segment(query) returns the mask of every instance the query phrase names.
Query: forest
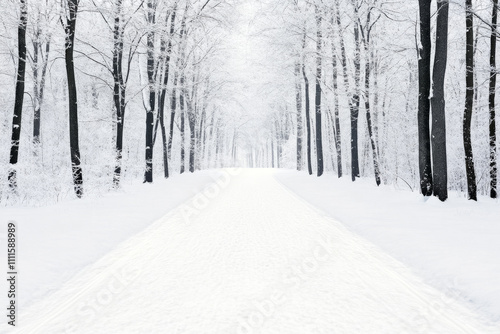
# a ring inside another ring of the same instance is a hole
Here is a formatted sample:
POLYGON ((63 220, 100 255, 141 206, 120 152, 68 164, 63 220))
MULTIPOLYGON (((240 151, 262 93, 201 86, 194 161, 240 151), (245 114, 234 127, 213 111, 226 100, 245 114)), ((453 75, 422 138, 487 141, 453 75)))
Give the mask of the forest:
POLYGON ((446 201, 450 192, 474 201, 480 196, 498 197, 496 120, 498 0, 479 1, 289 0, 81 0, 0 0, 0 102, 0 203, 34 205, 53 203, 65 198, 92 196, 118 190, 124 182, 147 182, 204 169, 231 167, 296 169, 320 177, 326 172, 351 179, 370 178, 377 185, 390 185, 446 201))

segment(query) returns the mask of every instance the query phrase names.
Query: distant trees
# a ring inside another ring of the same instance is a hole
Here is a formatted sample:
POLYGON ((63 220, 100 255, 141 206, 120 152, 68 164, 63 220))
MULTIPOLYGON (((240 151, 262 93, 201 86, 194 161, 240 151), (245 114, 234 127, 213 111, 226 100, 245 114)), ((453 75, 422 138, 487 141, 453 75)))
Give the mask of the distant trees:
POLYGON ((10 154, 1 167, 8 171, 8 176, 0 186, 0 200, 4 197, 2 187, 18 191, 18 174, 27 182, 55 193, 63 192, 61 187, 50 188, 50 178, 73 183, 77 197, 83 196, 83 168, 86 174, 86 190, 107 185, 119 188, 125 176, 152 182, 156 174, 166 178, 173 174, 232 165, 295 168, 319 175, 332 170, 339 178, 349 173, 353 181, 362 176, 374 177, 376 184, 394 184, 446 200, 449 189, 466 192, 473 201, 481 194, 497 197, 496 58, 498 0, 465 1, 466 31, 447 35, 448 21, 463 20, 463 5, 442 0, 395 3, 379 0, 335 0, 330 2, 297 0, 263 2, 261 9, 225 1, 157 0, 97 0, 84 3, 76 0, 29 2, 0 0, 6 11, 15 10, 21 14, 13 20, 4 16, 0 25, 1 75, 12 79, 1 82, 3 104, 13 105, 12 129, 4 115, 0 115, 1 133, 11 134, 3 143, 10 154), (241 30, 250 44, 256 43, 260 49, 235 48, 241 30), (232 5, 255 11, 255 20, 237 15, 232 5), (252 66, 249 74, 240 70, 234 55, 246 66, 252 66), (33 131, 26 131, 20 120, 33 125, 33 131), (482 17, 479 8, 488 8, 488 17, 482 17), (71 158, 66 162, 62 153, 69 150, 71 158), (53 29, 58 20, 65 29, 53 29), (489 59, 481 50, 489 47, 489 59), (75 37, 77 13, 79 33, 75 37), (435 25, 435 35, 431 35, 431 25, 435 25), (16 86, 10 94, 6 93, 10 86, 16 86), (455 5, 460 11, 447 9, 455 5))

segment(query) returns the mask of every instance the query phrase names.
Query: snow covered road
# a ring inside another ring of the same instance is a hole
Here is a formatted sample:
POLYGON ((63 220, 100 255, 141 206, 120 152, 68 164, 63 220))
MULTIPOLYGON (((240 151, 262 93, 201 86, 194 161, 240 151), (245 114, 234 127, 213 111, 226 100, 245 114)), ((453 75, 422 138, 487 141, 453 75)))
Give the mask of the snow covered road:
POLYGON ((500 329, 486 326, 475 314, 456 302, 453 293, 447 295, 426 285, 403 265, 306 203, 277 182, 271 170, 231 170, 195 197, 122 244, 97 262, 85 269, 54 294, 20 313, 18 333, 182 333, 195 334, 284 333, 288 334, 375 333, 500 333, 500 329))

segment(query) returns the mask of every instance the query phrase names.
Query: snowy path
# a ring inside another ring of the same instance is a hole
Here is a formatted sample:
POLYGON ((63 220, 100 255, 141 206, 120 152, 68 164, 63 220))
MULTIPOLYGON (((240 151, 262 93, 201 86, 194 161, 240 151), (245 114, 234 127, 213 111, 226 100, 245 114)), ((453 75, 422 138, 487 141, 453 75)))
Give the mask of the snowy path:
MULTIPOLYGON (((87 268, 55 294, 27 310, 20 310, 18 333, 183 333, 196 334, 281 333, 285 334, 378 333, 500 333, 499 329, 485 328, 474 314, 456 303, 452 296, 447 296, 424 284, 405 267, 362 239, 349 232, 339 223, 324 216, 279 184, 268 170, 244 170, 230 178, 228 185, 206 204, 199 197, 196 203, 202 209, 198 212, 190 202, 151 225, 148 229, 128 240, 93 265, 87 268)), ((221 187, 214 184, 212 191, 216 191, 221 187)))

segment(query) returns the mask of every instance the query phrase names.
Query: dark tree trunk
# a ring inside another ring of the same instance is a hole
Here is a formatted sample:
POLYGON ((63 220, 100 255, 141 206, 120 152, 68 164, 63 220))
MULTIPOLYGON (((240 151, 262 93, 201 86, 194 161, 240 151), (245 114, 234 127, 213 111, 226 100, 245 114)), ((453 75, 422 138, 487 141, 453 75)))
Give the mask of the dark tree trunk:
POLYGON ((8 177, 9 185, 13 191, 17 190, 17 174, 16 167, 18 160, 20 140, 23 103, 24 99, 25 79, 26 57, 26 41, 27 15, 27 5, 25 0, 20 0, 20 21, 18 27, 18 65, 16 81, 14 111, 13 116, 10 158, 10 168, 8 177))
POLYGON ((33 42, 33 59, 34 103, 33 134, 33 143, 35 146, 35 154, 37 154, 37 146, 39 146, 41 142, 40 138, 41 136, 41 110, 43 102, 47 69, 48 65, 48 59, 50 52, 51 39, 50 34, 44 43, 41 38, 42 30, 40 20, 40 15, 39 13, 37 24, 34 41, 33 42), (45 43, 45 51, 43 47, 45 43))
POLYGON ((162 51, 166 52, 164 68, 163 79, 163 83, 160 95, 158 109, 158 117, 160 125, 162 136, 163 159, 164 173, 164 177, 167 178, 169 177, 169 167, 168 160, 169 154, 168 141, 166 133, 165 122, 165 104, 167 92, 167 86, 169 78, 170 70, 170 65, 172 50, 172 41, 175 31, 175 23, 177 8, 177 2, 174 6, 170 19, 171 21, 169 37, 167 44, 164 37, 162 39, 162 51))
POLYGON ((371 60, 370 45, 371 41, 370 38, 372 26, 371 25, 371 12, 368 12, 367 16, 366 29, 364 33, 364 40, 365 62, 365 91, 364 95, 365 99, 365 108, 368 132, 370 142, 372 151, 372 155, 374 171, 374 174, 377 186, 381 184, 380 176, 380 172, 378 160, 376 143, 372 125, 371 110, 371 106, 370 102, 371 90, 370 81, 372 58, 371 60))
POLYGON ((491 37, 490 60, 490 71, 489 94, 489 132, 490 154, 490 198, 497 198, 497 160, 496 155, 497 151, 496 144, 496 119, 495 121, 496 113, 495 103, 496 93, 496 41, 497 35, 496 31, 497 29, 498 7, 498 0, 493 0, 492 26, 491 37))
POLYGON ((175 119, 177 104, 177 91, 176 87, 178 82, 178 73, 176 72, 174 76, 173 85, 171 95, 171 109, 170 124, 169 128, 168 145, 167 150, 169 159, 171 158, 171 154, 173 137, 174 129, 175 119))
POLYGON ((431 83, 431 0, 419 0, 420 16, 420 34, 421 48, 418 48, 419 93, 418 108, 418 125, 419 147, 419 163, 420 183, 421 193, 425 196, 431 196, 433 192, 432 165, 431 158, 430 129, 430 101, 429 99, 431 83))
POLYGON ((123 142, 125 107, 126 92, 122 66, 123 58, 123 50, 124 46, 123 41, 124 33, 121 20, 122 14, 122 8, 123 0, 116 0, 116 9, 114 25, 114 37, 113 60, 113 76, 114 82, 113 97, 116 113, 116 137, 115 150, 116 157, 113 181, 114 187, 118 188, 120 184, 123 146, 123 142))
POLYGON ((296 90, 296 98, 297 120, 297 170, 301 172, 303 165, 303 153, 302 155, 303 150, 302 146, 303 130, 302 104, 302 96, 301 77, 301 64, 297 61, 295 65, 295 76, 296 82, 295 86, 296 90))
POLYGON ((184 76, 182 73, 180 81, 180 93, 179 97, 180 113, 180 118, 181 144, 181 159, 180 174, 183 174, 185 171, 185 116, 185 101, 184 76))
POLYGON ((149 100, 146 112, 146 126, 145 157, 146 165, 144 179, 145 183, 153 183, 153 152, 154 114, 156 98, 155 79, 155 57, 154 53, 155 41, 155 32, 154 27, 156 20, 156 8, 153 0, 149 0, 147 4, 148 9, 147 18, 150 26, 147 35, 147 71, 149 90, 149 100))
POLYGON ((316 128, 316 141, 317 163, 317 176, 322 176, 324 171, 323 153, 322 138, 322 112, 321 107, 322 93, 321 88, 322 66, 322 57, 321 53, 322 49, 322 20, 320 11, 317 5, 315 9, 316 11, 317 37, 317 43, 316 76, 316 82, 315 105, 315 115, 316 120, 315 124, 316 128))
POLYGON ((438 4, 436 31, 436 47, 433 72, 433 95, 431 99, 432 113, 432 125, 431 140, 433 167, 434 195, 438 197, 441 201, 445 201, 448 197, 447 182, 447 161, 446 138, 446 124, 445 109, 444 86, 447 62, 448 17, 449 7, 449 0, 440 0, 438 4))
MULTIPOLYGON (((334 132, 335 144, 337 156, 337 169, 338 177, 341 178, 342 176, 342 159, 341 136, 341 131, 339 113, 339 109, 338 76, 337 59, 335 43, 332 35, 332 57, 333 77, 334 103, 334 132)), ((333 18, 332 20, 332 28, 333 26, 333 18)))
POLYGON ((472 0, 466 0, 466 92, 465 107, 463 123, 463 135, 465 154, 466 176, 467 174, 468 195, 469 199, 477 201, 477 193, 476 178, 474 166, 473 153, 471 138, 471 125, 473 108, 474 94, 474 36, 473 23, 472 0))
POLYGON ((313 174, 312 169, 311 146, 311 129, 310 108, 309 85, 309 81, 306 74, 305 70, 305 66, 303 63, 302 67, 302 71, 305 84, 305 108, 306 128, 307 162, 309 176, 313 174))
MULTIPOLYGON (((339 33, 339 37, 341 56, 341 61, 343 72, 345 94, 349 97, 349 103, 351 126, 351 177, 354 182, 359 176, 358 140, 357 119, 359 112, 359 95, 355 93, 351 93, 347 65, 347 60, 346 51, 340 15, 340 4, 338 0, 335 0, 335 14, 337 26, 339 33)), ((360 72, 359 55, 359 32, 357 29, 357 24, 355 24, 355 35, 356 47, 358 51, 356 56, 357 60, 355 58, 355 67, 356 71, 355 75, 356 87, 357 85, 356 91, 359 91, 359 76, 360 72)), ((357 16, 357 8, 355 8, 355 12, 357 16)))
POLYGON ((69 123, 70 147, 74 187, 77 197, 81 198, 83 195, 83 176, 81 164, 79 145, 78 122, 78 105, 73 54, 77 15, 79 0, 68 0, 68 4, 69 14, 65 28, 66 32, 65 55, 66 68, 68 84, 69 110, 69 123))
MULTIPOLYGON (((354 32, 355 48, 354 61, 355 73, 354 80, 355 82, 354 93, 352 97, 351 110, 351 149, 352 163, 351 167, 352 171, 352 180, 354 181, 360 177, 359 158, 359 151, 358 147, 359 143, 358 134, 358 124, 360 101, 360 90, 361 68, 361 55, 360 36, 359 25, 354 23, 354 32)), ((353 1, 355 20, 357 21, 359 17, 357 3, 353 1)))
POLYGON ((189 172, 192 173, 195 171, 195 155, 196 133, 196 123, 195 110, 192 110, 191 102, 188 106, 188 113, 187 113, 190 132, 190 136, 189 157, 189 172))

